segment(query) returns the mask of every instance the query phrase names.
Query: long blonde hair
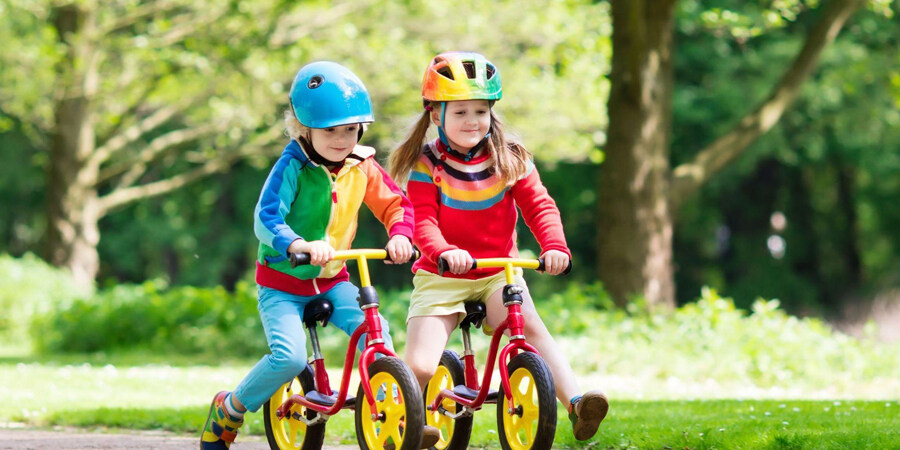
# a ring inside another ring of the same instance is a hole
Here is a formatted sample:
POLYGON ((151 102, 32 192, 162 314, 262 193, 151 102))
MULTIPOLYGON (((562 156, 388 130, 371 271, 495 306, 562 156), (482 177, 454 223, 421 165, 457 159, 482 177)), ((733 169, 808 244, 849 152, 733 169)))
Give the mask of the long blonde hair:
MULTIPOLYGON (((526 174, 529 160, 533 155, 516 140, 512 138, 508 138, 504 135, 502 123, 491 108, 490 138, 484 147, 492 157, 492 165, 490 170, 498 175, 505 185, 512 185, 526 174)), ((431 108, 426 108, 400 146, 390 154, 388 163, 390 176, 398 183, 402 185, 406 183, 410 173, 415 166, 422 152, 422 148, 425 142, 426 134, 431 124, 431 108)), ((432 102, 428 105, 436 108, 441 104, 437 102, 432 102)))

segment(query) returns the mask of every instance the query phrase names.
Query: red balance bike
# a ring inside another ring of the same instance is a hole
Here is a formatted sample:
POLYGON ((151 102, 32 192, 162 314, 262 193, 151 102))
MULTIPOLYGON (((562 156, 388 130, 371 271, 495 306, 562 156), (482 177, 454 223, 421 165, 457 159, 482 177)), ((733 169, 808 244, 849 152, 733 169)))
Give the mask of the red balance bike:
MULTIPOLYGON (((342 409, 354 409, 358 443, 361 449, 381 449, 385 447, 406 450, 419 449, 424 425, 424 407, 419 400, 422 394, 414 375, 407 365, 385 346, 378 312, 380 300, 370 282, 367 261, 371 259, 389 259, 388 253, 380 248, 336 251, 334 259, 356 259, 360 277, 359 305, 365 314, 365 321, 353 333, 348 344, 339 391, 332 391, 318 341, 317 324, 327 325, 334 306, 327 300, 319 299, 310 302, 304 309, 303 320, 308 332, 313 353, 312 364, 278 390, 264 405, 264 421, 268 441, 272 449, 321 449, 323 444, 326 421, 342 409), (364 333, 368 337, 359 359, 360 386, 355 399, 347 395, 358 342, 364 333), (385 355, 376 359, 376 352, 385 355)), ((309 264, 309 254, 290 254, 292 265, 309 264)))
MULTIPOLYGON (((493 332, 483 378, 480 386, 470 336, 470 327, 482 327, 487 314, 483 301, 466 302, 466 317, 460 324, 465 355, 461 358, 450 349, 443 352, 438 368, 426 387, 425 397, 426 409, 426 423, 439 429, 442 436, 434 448, 455 450, 467 448, 472 429, 473 414, 486 403, 496 403, 499 435, 502 448, 506 450, 539 449, 551 449, 555 434, 557 419, 555 388, 550 370, 535 348, 526 342, 524 331, 524 317, 521 311, 524 287, 514 284, 514 268, 544 270, 544 260, 505 258, 476 259, 471 268, 503 267, 507 284, 503 289, 502 300, 507 309, 507 317, 493 332), (509 341, 499 352, 500 392, 489 390, 501 338, 508 331, 509 341)), ((439 259, 439 273, 449 270, 445 260, 439 259)), ((569 273, 571 264, 564 273, 569 273)))

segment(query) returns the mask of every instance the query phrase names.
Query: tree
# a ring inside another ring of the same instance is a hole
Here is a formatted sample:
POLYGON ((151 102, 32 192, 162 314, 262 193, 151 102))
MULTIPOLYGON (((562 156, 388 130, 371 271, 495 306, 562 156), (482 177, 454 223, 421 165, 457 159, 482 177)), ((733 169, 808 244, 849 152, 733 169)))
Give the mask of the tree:
POLYGON ((675 305, 672 246, 673 220, 679 206, 713 176, 737 158, 757 139, 773 127, 796 98, 801 86, 813 71, 822 52, 835 38, 846 22, 865 2, 861 0, 832 0, 822 7, 800 50, 779 81, 772 87, 768 96, 735 124, 733 128, 696 153, 693 160, 671 169, 670 162, 671 105, 673 90, 672 58, 675 48, 673 37, 677 0, 612 0, 613 51, 609 107, 609 129, 605 162, 600 166, 598 186, 598 264, 600 276, 615 299, 621 304, 631 295, 642 295, 650 304, 675 305))
POLYGON ((163 195, 230 167, 236 160, 260 154, 281 136, 279 122, 272 123, 272 96, 284 97, 294 67, 287 55, 303 51, 295 42, 319 28, 333 24, 349 12, 369 5, 365 2, 339 4, 316 16, 316 20, 303 20, 316 5, 293 7, 290 2, 191 1, 120 2, 19 2, 8 0, 0 5, 5 12, 0 33, 18 39, 16 51, 5 54, 2 97, 11 99, 2 112, 35 126, 38 141, 48 149, 46 188, 46 246, 48 259, 55 265, 68 267, 81 283, 91 283, 98 271, 99 220, 116 209, 142 199, 163 195), (44 97, 31 97, 35 93, 49 93, 44 97))

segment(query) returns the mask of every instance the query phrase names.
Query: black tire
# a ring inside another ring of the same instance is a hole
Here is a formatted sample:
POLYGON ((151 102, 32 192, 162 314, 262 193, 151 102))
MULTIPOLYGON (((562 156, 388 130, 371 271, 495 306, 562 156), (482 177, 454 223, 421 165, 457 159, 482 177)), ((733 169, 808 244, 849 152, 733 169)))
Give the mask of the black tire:
MULTIPOLYGON (((473 423, 473 416, 466 416, 453 420, 435 411, 425 410, 426 424, 433 426, 441 432, 440 442, 430 449, 435 450, 465 450, 468 446, 472 431, 473 423)), ((426 387, 424 395, 424 402, 426 406, 430 405, 439 391, 429 392, 429 387, 432 387, 433 383, 438 383, 436 389, 448 388, 452 390, 453 386, 465 384, 464 365, 459 356, 453 350, 445 350, 442 354, 438 369, 432 379, 426 387)), ((447 400, 442 402, 444 407, 452 412, 459 412, 463 405, 447 400)))
POLYGON ((508 411, 507 400, 502 388, 500 390, 497 409, 498 432, 502 448, 506 450, 512 450, 510 442, 514 442, 516 448, 528 448, 537 450, 550 449, 554 440, 557 421, 557 413, 554 383, 549 369, 544 361, 534 353, 525 352, 513 357, 508 366, 508 371, 516 409, 512 415, 508 411), (532 392, 527 404, 523 404, 521 400, 525 399, 528 392, 532 392), (507 423, 514 426, 508 428, 507 423))
POLYGON ((361 384, 357 393, 355 413, 355 420, 358 444, 362 450, 380 450, 391 435, 398 437, 392 440, 398 450, 418 450, 421 443, 425 421, 424 407, 421 401, 422 395, 414 374, 400 359, 393 357, 383 357, 374 361, 369 367, 370 382, 373 386, 373 394, 376 398, 376 404, 380 417, 372 421, 370 409, 361 384), (385 416, 386 408, 394 409, 393 413, 389 412, 390 416, 385 416), (396 421, 396 427, 391 423, 396 421))
MULTIPOLYGON (((279 419, 276 415, 277 408, 286 401, 293 394, 304 394, 315 390, 314 375, 308 367, 294 379, 279 388, 263 406, 263 411, 266 436, 271 449, 288 449, 317 450, 322 448, 325 435, 325 422, 307 427, 301 422, 293 418, 279 419)), ((308 419, 316 418, 317 413, 309 409, 295 405, 292 410, 302 409, 301 413, 308 419)))

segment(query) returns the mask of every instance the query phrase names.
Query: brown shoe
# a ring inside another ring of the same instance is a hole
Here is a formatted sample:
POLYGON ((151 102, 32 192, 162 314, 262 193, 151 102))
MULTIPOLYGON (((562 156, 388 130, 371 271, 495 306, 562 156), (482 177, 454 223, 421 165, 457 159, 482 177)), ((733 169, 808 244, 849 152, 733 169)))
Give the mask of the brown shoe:
POLYGON ((601 423, 607 415, 609 407, 608 401, 605 395, 599 391, 595 390, 587 392, 572 403, 572 409, 569 414, 569 418, 573 426, 573 434, 577 440, 585 440, 589 439, 595 435, 601 423))
MULTIPOLYGON (((436 428, 432 426, 426 425, 424 427, 422 439, 420 447, 421 449, 425 449, 430 448, 437 444, 440 439, 440 431, 436 428)), ((384 450, 394 450, 397 448, 393 442, 385 443, 384 450)))
POLYGON ((425 449, 430 448, 436 445, 440 439, 441 435, 440 430, 433 426, 425 425, 423 432, 422 442, 420 448, 425 449))

